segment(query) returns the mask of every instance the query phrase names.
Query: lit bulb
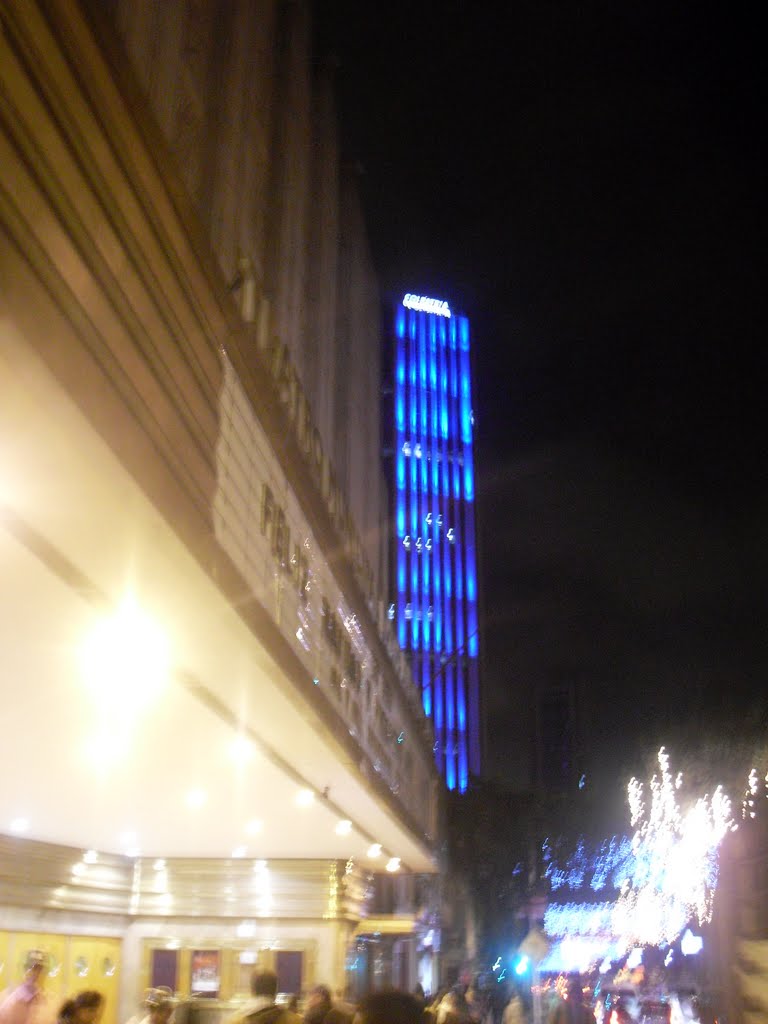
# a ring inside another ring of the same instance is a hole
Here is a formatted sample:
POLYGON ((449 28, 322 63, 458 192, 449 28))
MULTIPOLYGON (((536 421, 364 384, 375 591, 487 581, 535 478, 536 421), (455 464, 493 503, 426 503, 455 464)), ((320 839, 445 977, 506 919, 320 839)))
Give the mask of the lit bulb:
POLYGON ((246 737, 240 734, 232 742, 230 746, 230 755, 233 761, 238 764, 246 764, 253 758, 253 743, 246 737))
POLYGON ((141 609, 133 596, 127 595, 112 615, 98 621, 85 640, 81 654, 81 663, 84 676, 98 702, 119 718, 137 713, 161 690, 167 680, 170 664, 170 653, 167 637, 159 625, 141 609))
POLYGON ((196 788, 189 791, 186 796, 185 801, 188 807, 193 810, 200 809, 205 803, 207 799, 207 794, 200 788, 196 788))

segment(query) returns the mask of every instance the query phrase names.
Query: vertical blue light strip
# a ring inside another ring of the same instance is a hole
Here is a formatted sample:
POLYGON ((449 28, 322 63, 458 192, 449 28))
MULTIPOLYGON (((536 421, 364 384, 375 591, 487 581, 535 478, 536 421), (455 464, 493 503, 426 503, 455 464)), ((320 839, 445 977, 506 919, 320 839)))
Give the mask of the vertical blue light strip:
POLYGON ((465 657, 460 656, 457 671, 456 696, 457 706, 458 787, 461 793, 466 790, 468 781, 467 760, 466 704, 465 669, 465 657))
POLYGON ((434 689, 434 731, 436 748, 435 753, 438 766, 440 769, 444 761, 444 739, 443 735, 444 721, 444 683, 441 672, 435 680, 434 689))
POLYGON ((418 413, 417 344, 416 338, 417 318, 415 312, 409 312, 408 374, 409 386, 410 455, 409 488, 408 492, 410 520, 409 531, 408 565, 409 602, 411 611, 410 628, 410 645, 413 652, 418 651, 418 611, 419 605, 418 568, 415 560, 414 549, 418 526, 418 470, 416 453, 418 413))
POLYGON ((447 339, 447 334, 444 321, 440 325, 440 351, 439 355, 440 377, 440 431, 443 439, 448 438, 448 405, 447 401, 448 385, 448 374, 446 349, 447 339))
POLYGON ((399 646, 402 650, 406 645, 406 623, 405 612, 407 587, 406 578, 406 553, 403 541, 406 534, 406 461, 405 453, 406 383, 406 360, 405 343, 406 317, 404 308, 399 308, 396 317, 395 403, 396 431, 395 436, 396 497, 397 574, 396 626, 399 646))
POLYGON ((424 711, 426 716, 432 718, 432 691, 430 675, 430 668, 428 659, 422 656, 422 696, 424 711))
POLYGON ((456 786, 455 734, 454 727, 454 701, 453 666, 449 665, 445 669, 446 731, 445 754, 445 772, 446 784, 449 790, 454 790, 456 786))
MULTIPOLYGON (((404 307, 400 306, 397 310, 396 314, 395 329, 396 338, 400 341, 405 337, 406 323, 406 315, 404 307)), ((400 351, 400 347, 398 344, 398 352, 400 351)))
POLYGON ((459 463, 459 456, 461 452, 460 434, 459 363, 455 347, 452 347, 450 355, 450 379, 451 391, 450 414, 450 445, 453 456, 452 473, 453 499, 458 503, 461 498, 461 467, 459 463))
POLYGON ((477 657, 478 653, 477 630, 477 592, 475 546, 475 535, 473 517, 473 507, 468 504, 465 508, 465 533, 466 577, 466 595, 468 610, 468 652, 471 657, 477 657))

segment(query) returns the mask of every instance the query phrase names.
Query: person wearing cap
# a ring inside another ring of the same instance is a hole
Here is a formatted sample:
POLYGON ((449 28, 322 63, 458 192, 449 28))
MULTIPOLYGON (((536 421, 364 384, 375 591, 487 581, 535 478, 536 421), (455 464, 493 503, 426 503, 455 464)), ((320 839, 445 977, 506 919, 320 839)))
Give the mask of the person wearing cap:
POLYGON ((171 989, 165 986, 159 986, 147 990, 143 1002, 143 1006, 147 1012, 143 1017, 135 1016, 127 1024, 168 1024, 175 1008, 177 1002, 171 989))
POLYGON ((47 972, 48 956, 40 950, 32 950, 27 956, 25 963, 25 978, 19 985, 0 996, 0 1024, 43 1024, 50 1018, 50 1013, 42 986, 47 972))
POLYGON ((253 973, 251 980, 251 990, 252 998, 240 1009, 226 1020, 225 1024, 302 1024, 302 1018, 289 1010, 276 1004, 278 988, 278 977, 272 970, 258 970, 253 973))

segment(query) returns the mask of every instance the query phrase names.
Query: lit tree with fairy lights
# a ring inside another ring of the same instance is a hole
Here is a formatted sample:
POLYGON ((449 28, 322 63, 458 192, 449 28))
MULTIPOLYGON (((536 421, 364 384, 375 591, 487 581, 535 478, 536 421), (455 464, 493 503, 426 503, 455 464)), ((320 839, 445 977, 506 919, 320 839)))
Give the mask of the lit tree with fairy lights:
MULTIPOLYGON (((768 796, 768 751, 754 762, 759 766, 750 772, 736 823, 732 814, 731 802, 721 785, 712 786, 712 779, 720 776, 716 757, 708 767, 702 752, 689 758, 693 783, 688 782, 689 772, 673 775, 667 751, 662 746, 656 757, 658 767, 647 785, 633 778, 627 790, 632 836, 615 837, 593 848, 581 841, 564 859, 562 842, 545 841, 542 853, 553 897, 544 915, 544 928, 553 945, 544 970, 583 970, 600 963, 603 970, 624 961, 629 952, 644 946, 672 945, 683 938, 690 926, 703 925, 711 919, 718 874, 720 847, 728 832, 757 825, 768 796), (712 795, 697 796, 708 783, 712 795)), ((739 766, 730 766, 731 784, 739 766)))
POLYGON ((651 778, 648 800, 642 783, 633 778, 627 788, 632 826, 635 830, 632 841, 633 869, 623 885, 613 912, 612 929, 624 947, 673 942, 693 919, 702 924, 710 919, 717 878, 719 844, 733 826, 730 801, 719 785, 712 794, 690 801, 686 808, 681 807, 678 797, 682 797, 682 775, 673 778, 665 748, 658 753, 659 772, 651 778))

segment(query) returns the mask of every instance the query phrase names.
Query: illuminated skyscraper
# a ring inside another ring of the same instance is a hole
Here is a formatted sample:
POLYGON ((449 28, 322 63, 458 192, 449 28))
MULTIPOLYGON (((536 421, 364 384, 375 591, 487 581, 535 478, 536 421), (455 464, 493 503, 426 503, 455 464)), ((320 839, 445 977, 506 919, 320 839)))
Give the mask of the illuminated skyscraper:
POLYGON ((474 515, 475 491, 473 460, 469 320, 453 314, 447 301, 406 293, 395 314, 394 415, 394 476, 396 551, 394 566, 397 598, 389 613, 396 621, 399 647, 410 654, 415 682, 420 687, 424 710, 434 724, 436 760, 450 790, 466 791, 470 775, 480 773, 480 723, 478 653, 478 604, 474 515))

